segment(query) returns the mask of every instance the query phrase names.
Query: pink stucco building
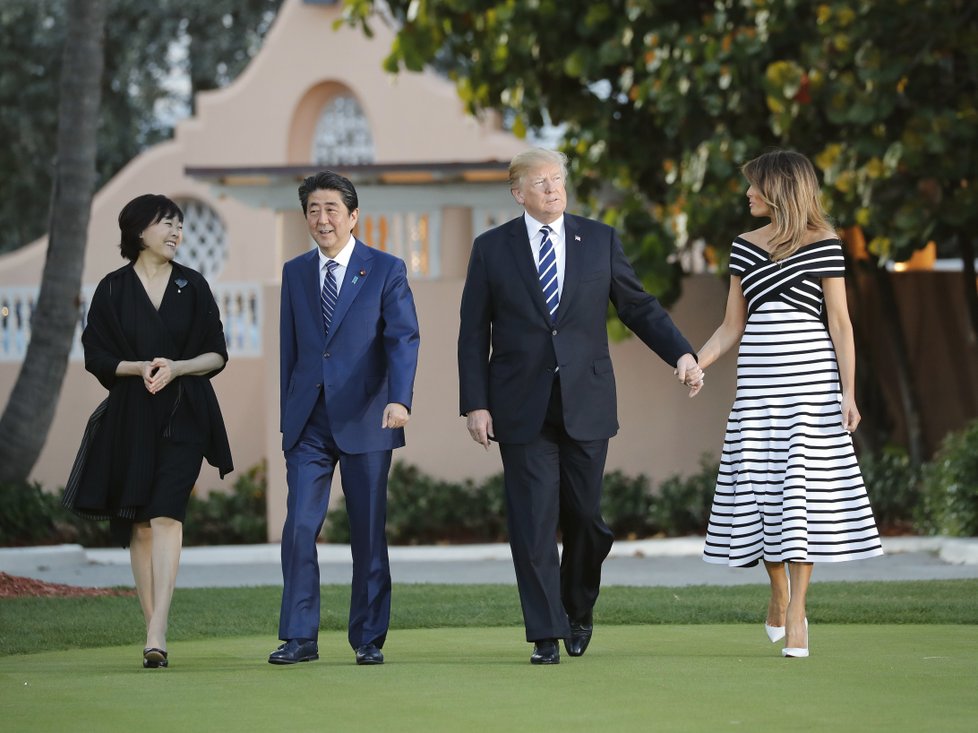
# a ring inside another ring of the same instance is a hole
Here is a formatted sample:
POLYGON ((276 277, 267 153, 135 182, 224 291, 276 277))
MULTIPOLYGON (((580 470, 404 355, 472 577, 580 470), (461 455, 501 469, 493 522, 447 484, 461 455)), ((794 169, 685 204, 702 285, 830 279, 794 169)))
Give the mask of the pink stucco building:
MULTIPOLYGON (((231 356, 229 367, 215 381, 239 470, 268 459, 270 539, 277 539, 285 513, 285 475, 278 429, 278 291, 282 262, 311 247, 295 190, 302 177, 321 168, 333 168, 355 181, 361 199, 360 238, 406 260, 421 319, 422 343, 413 417, 407 429, 408 446, 394 456, 442 479, 481 477, 502 470, 496 450, 487 453, 470 440, 458 415, 455 357, 459 298, 473 235, 520 213, 506 184, 506 164, 526 143, 502 131, 492 118, 477 120, 465 115, 452 84, 432 74, 386 75, 380 67, 392 37, 378 24, 373 40, 350 28, 333 29, 339 7, 286 0, 259 54, 231 86, 199 96, 196 116, 178 124, 173 140, 154 146, 133 160, 97 193, 93 207, 83 279, 83 301, 104 274, 121 266, 116 218, 121 207, 136 194, 164 193, 185 206, 185 239, 177 259, 205 273, 221 305, 231 356)), ((701 453, 718 453, 733 389, 734 359, 727 359, 711 371, 707 392, 690 402, 667 366, 634 339, 612 347, 618 382, 621 434, 611 442, 608 468, 658 477, 694 471, 701 453)), ((4 309, 0 331, 0 397, 10 393, 29 337, 29 314, 40 280, 47 241, 42 239, 0 259, 0 304, 4 309)), ((32 478, 53 489, 64 484, 87 417, 105 392, 84 370, 77 338, 53 426, 32 478)), ((690 277, 672 315, 694 345, 702 343, 721 318, 726 288, 716 277, 702 275, 690 277)), ((205 465, 198 490, 221 489, 215 469, 205 465)))

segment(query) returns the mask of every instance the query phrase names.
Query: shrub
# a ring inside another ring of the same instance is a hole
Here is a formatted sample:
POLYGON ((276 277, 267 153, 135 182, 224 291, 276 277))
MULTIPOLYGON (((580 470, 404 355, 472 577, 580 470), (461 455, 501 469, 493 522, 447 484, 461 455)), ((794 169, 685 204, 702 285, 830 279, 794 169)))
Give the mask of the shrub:
POLYGON ((24 482, 6 482, 0 485, 0 546, 15 546, 36 544, 54 535, 53 508, 50 496, 44 493, 39 483, 24 482))
POLYGON ((252 544, 267 542, 267 476, 266 463, 262 462, 243 473, 235 482, 230 493, 211 491, 205 499, 193 495, 188 505, 184 530, 184 545, 237 544, 252 544))
POLYGON ((953 536, 978 536, 978 420, 974 420, 961 431, 947 435, 932 462, 924 468, 921 486, 921 502, 917 515, 917 527, 925 533, 953 536))
POLYGON ((860 456, 859 463, 863 478, 878 527, 883 534, 904 534, 912 531, 914 516, 919 500, 918 483, 921 475, 912 468, 907 452, 903 449, 895 446, 889 446, 877 454, 860 456))
POLYGON ((704 534, 708 525, 719 464, 705 454, 700 460, 700 468, 698 472, 686 477, 675 475, 664 480, 655 493, 649 514, 649 522, 654 533, 675 536, 694 534, 704 534))
MULTIPOLYGON (((470 480, 459 484, 437 480, 429 476, 416 467, 397 462, 392 467, 388 482, 387 521, 387 534, 390 544, 415 544, 493 542, 505 539, 505 502, 501 475, 491 477, 479 485, 470 480)), ((328 542, 349 543, 350 539, 348 514, 343 500, 329 515, 324 534, 328 542)))
POLYGON ((650 519, 653 501, 651 486, 648 478, 642 474, 632 478, 615 469, 604 476, 601 510, 603 518, 616 537, 620 539, 632 539, 648 536, 652 531, 650 519))

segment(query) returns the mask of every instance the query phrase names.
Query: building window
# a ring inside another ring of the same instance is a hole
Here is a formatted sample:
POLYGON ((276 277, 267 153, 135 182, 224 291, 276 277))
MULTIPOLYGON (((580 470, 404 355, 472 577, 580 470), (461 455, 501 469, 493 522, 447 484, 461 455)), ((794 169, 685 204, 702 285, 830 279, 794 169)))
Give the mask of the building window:
POLYGON ((344 164, 365 164, 374 162, 374 149, 369 125, 361 107, 353 96, 344 95, 333 98, 325 107, 317 123, 313 142, 312 159, 317 164, 329 165, 344 164))
POLYGON ((195 199, 186 199, 177 201, 184 213, 184 223, 183 240, 176 261, 200 272, 211 283, 222 271, 228 255, 226 231, 224 224, 217 212, 205 203, 195 199))
POLYGON ((439 277, 439 258, 436 244, 439 236, 440 216, 437 211, 413 211, 409 212, 390 212, 373 214, 360 213, 357 229, 357 236, 370 245, 399 257, 405 261, 409 276, 424 279, 430 279, 439 277))

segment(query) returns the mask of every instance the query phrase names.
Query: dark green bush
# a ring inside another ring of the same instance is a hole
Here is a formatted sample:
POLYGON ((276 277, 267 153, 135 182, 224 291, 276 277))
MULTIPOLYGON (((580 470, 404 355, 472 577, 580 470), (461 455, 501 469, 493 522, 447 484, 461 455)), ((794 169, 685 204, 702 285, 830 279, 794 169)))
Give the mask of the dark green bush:
POLYGON ((68 543, 81 544, 87 547, 105 546, 110 543, 107 523, 98 523, 76 516, 61 505, 62 489, 54 493, 45 492, 37 482, 11 482, 0 485, 0 546, 19 546, 50 545, 68 543))
POLYGON ((184 530, 184 542, 186 546, 199 545, 254 544, 267 542, 267 508, 266 504, 267 482, 266 464, 262 462, 243 473, 235 482, 230 493, 211 491, 205 499, 193 495, 188 505, 184 530))
POLYGON ((974 420, 961 431, 947 435, 932 462, 924 468, 921 485, 921 502, 917 514, 917 528, 926 533, 953 536, 978 536, 978 420, 974 420))
POLYGON ((633 539, 647 536, 653 532, 650 518, 653 501, 651 486, 648 478, 643 473, 633 478, 616 469, 604 475, 601 509, 602 516, 617 539, 633 539))
POLYGON ((899 447, 891 446, 876 454, 860 456, 859 462, 861 471, 877 524, 883 534, 905 534, 912 531, 915 511, 919 501, 918 483, 920 478, 919 473, 912 468, 907 451, 899 447))
POLYGON ((52 497, 44 492, 40 484, 32 482, 7 482, 0 485, 0 546, 16 546, 37 544, 55 535, 52 497))
POLYGON ((649 522, 653 533, 669 536, 677 536, 693 534, 704 534, 708 525, 719 465, 709 457, 704 455, 700 460, 700 467, 698 472, 686 477, 675 475, 664 480, 654 494, 649 516, 649 522))
MULTIPOLYGON (((416 467, 396 462, 391 469, 388 484, 387 519, 387 533, 390 544, 418 544, 495 542, 505 539, 505 503, 501 475, 491 477, 479 485, 472 481, 457 483, 439 481, 429 476, 416 467)), ((348 515, 342 500, 330 513, 324 532, 325 539, 330 542, 346 543, 350 541, 348 515)))

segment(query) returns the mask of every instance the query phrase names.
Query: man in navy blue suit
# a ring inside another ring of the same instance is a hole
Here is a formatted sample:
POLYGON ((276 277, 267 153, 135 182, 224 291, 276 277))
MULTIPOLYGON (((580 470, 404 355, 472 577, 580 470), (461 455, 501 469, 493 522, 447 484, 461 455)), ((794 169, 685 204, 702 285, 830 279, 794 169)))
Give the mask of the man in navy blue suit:
POLYGON ((280 328, 281 429, 287 468, 288 498, 281 547, 284 584, 278 636, 284 643, 268 656, 271 664, 289 664, 317 659, 320 612, 320 579, 316 544, 326 513, 334 468, 339 463, 350 526, 353 573, 348 638, 358 664, 381 664, 390 615, 391 583, 385 528, 388 474, 393 450, 405 444, 403 427, 409 420, 419 347, 419 326, 403 260, 367 246, 352 235, 359 215, 357 191, 347 178, 328 171, 304 179, 298 193, 310 234, 318 247, 285 263, 282 274, 280 328))
POLYGON ((610 302, 624 324, 675 370, 680 382, 700 385, 702 377, 691 347, 656 299, 645 291, 625 256, 615 229, 602 223, 566 213, 566 158, 553 150, 534 149, 515 155, 509 168, 511 193, 526 213, 479 236, 474 242, 461 302, 458 347, 460 407, 472 439, 488 449, 490 439, 498 441, 503 464, 509 536, 528 641, 534 643, 533 664, 559 664, 558 639, 563 639, 569 655, 583 656, 593 634, 593 608, 599 592, 601 566, 614 540, 600 513, 601 487, 609 440, 618 430, 615 382, 605 323, 610 302), (563 556, 559 556, 556 540, 558 526, 562 534, 563 556))

